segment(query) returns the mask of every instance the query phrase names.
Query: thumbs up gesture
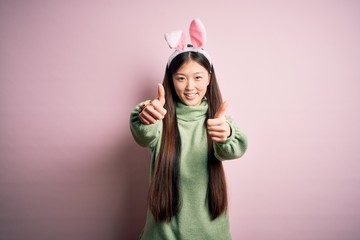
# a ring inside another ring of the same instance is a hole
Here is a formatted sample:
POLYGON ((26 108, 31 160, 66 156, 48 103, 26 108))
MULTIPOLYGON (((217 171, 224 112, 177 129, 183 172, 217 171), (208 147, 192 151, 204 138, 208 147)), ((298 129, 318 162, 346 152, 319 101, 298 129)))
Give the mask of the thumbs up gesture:
POLYGON ((207 122, 207 130, 209 135, 213 141, 218 142, 225 142, 228 137, 230 136, 231 132, 230 126, 229 125, 226 120, 225 116, 225 112, 228 106, 228 102, 224 101, 220 106, 213 119, 208 119, 207 122))
POLYGON ((167 112, 166 109, 163 107, 165 103, 165 91, 163 86, 160 82, 158 85, 158 96, 154 100, 145 102, 139 114, 139 117, 141 121, 145 124, 153 124, 157 122, 155 121, 162 120, 167 112))

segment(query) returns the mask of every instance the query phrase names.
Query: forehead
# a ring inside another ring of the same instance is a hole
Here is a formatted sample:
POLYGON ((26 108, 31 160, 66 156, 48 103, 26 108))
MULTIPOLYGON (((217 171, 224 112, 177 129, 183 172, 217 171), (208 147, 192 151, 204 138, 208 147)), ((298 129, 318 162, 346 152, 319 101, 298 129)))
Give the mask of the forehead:
POLYGON ((191 59, 190 60, 186 62, 181 66, 180 67, 175 73, 176 74, 186 74, 203 73, 207 73, 208 71, 201 65, 197 62, 191 59))

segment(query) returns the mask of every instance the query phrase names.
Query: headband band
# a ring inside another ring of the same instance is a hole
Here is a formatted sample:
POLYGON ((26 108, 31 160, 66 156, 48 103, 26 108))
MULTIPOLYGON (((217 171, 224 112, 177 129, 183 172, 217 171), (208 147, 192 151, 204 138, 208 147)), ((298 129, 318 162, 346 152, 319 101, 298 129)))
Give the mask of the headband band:
POLYGON ((191 21, 189 32, 192 45, 186 45, 186 38, 184 33, 180 30, 175 31, 165 34, 165 39, 171 49, 176 49, 170 56, 166 65, 169 66, 174 58, 180 54, 186 52, 197 52, 203 54, 208 60, 212 64, 211 58, 207 52, 202 48, 206 42, 206 30, 202 22, 198 18, 191 21))
POLYGON ((210 64, 211 66, 212 64, 211 58, 207 52, 206 52, 201 48, 196 48, 191 45, 189 45, 183 50, 177 50, 171 54, 168 60, 167 65, 168 66, 170 66, 171 63, 174 58, 180 54, 186 52, 196 52, 200 53, 206 57, 210 64))

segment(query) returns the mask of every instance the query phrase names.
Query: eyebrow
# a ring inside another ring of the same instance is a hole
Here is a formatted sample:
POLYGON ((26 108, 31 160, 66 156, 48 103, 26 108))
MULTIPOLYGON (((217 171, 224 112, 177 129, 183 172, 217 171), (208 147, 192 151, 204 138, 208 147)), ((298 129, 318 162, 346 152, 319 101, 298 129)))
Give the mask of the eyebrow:
MULTIPOLYGON (((173 74, 176 75, 182 75, 186 76, 186 74, 179 72, 181 73, 177 72, 173 74)), ((204 74, 204 72, 200 72, 202 71, 198 72, 194 72, 193 74, 195 75, 200 74, 204 74)))

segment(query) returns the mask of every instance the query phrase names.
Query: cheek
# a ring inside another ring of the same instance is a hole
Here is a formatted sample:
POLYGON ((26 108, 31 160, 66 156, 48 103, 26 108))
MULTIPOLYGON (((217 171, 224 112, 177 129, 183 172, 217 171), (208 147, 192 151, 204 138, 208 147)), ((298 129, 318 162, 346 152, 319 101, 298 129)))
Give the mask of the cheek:
POLYGON ((205 91, 206 91, 209 84, 209 82, 203 82, 201 88, 205 91))

